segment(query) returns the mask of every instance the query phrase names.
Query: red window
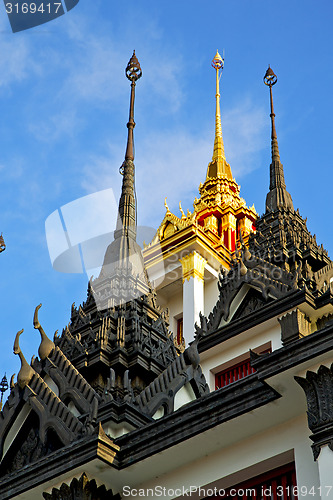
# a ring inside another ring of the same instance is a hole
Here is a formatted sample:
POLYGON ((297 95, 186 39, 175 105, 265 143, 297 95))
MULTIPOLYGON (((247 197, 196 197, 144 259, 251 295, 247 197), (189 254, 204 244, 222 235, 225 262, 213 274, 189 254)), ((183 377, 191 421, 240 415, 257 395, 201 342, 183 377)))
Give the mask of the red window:
POLYGON ((183 340, 183 318, 181 318, 177 320, 177 342, 179 345, 182 344, 183 340))
POLYGON ((214 500, 247 500, 298 500, 298 492, 296 480, 295 465, 292 463, 279 468, 256 477, 252 479, 234 486, 225 490, 220 489, 218 496, 205 497, 214 500))
MULTIPOLYGON (((215 374, 215 390, 226 386, 251 374, 255 373, 255 369, 251 367, 250 358, 248 358, 234 365, 215 374)), ((271 352, 270 348, 260 352, 260 354, 271 352)))

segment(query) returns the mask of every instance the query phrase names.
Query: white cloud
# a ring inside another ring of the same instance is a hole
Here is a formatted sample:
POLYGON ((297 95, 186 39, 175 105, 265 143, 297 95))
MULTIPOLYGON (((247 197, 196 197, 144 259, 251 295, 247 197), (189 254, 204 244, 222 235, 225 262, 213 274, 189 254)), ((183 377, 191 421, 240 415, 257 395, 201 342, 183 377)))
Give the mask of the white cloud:
POLYGON ((258 107, 252 102, 250 98, 246 98, 243 102, 239 103, 237 107, 227 110, 222 117, 222 122, 225 146, 226 157, 231 166, 233 174, 237 181, 237 178, 249 173, 257 168, 256 159, 259 151, 267 146, 268 136, 267 137, 268 125, 267 110, 258 107))
POLYGON ((107 155, 105 156, 92 155, 83 167, 82 172, 82 177, 81 186, 88 194, 108 188, 113 188, 117 200, 119 197, 121 182, 121 176, 119 173, 119 169, 123 161, 124 155, 124 145, 106 143, 107 155))
POLYGON ((180 56, 176 56, 172 59, 169 57, 165 57, 161 54, 159 55, 158 66, 156 68, 156 58, 155 54, 150 54, 148 59, 146 58, 145 63, 147 67, 145 71, 145 77, 149 83, 147 86, 148 94, 152 99, 151 94, 156 94, 155 101, 160 104, 160 98, 163 104, 159 108, 166 109, 168 113, 176 113, 180 108, 184 100, 184 95, 181 83, 181 74, 182 62, 180 56))
MULTIPOLYGON (((165 133, 153 130, 138 147, 135 162, 139 220, 141 224, 151 224, 157 227, 161 221, 165 211, 163 198, 167 197, 170 209, 178 213, 178 206, 180 199, 184 211, 193 209, 192 204, 197 195, 200 182, 204 182, 208 164, 212 156, 214 139, 212 130, 203 129, 196 134, 191 135, 188 131, 177 128, 165 133)), ((236 180, 257 168, 257 157, 266 144, 266 118, 263 110, 256 107, 248 98, 234 108, 226 111, 222 119, 226 154, 236 180)), ((88 192, 108 187, 112 187, 119 198, 121 177, 118 173, 118 168, 121 164, 124 153, 125 136, 123 145, 108 145, 108 153, 106 157, 101 156, 91 157, 84 169, 82 187, 88 192)))
POLYGON ((77 131, 81 120, 78 116, 77 110, 71 106, 60 111, 52 116, 40 119, 29 124, 29 131, 39 140, 46 143, 53 142, 60 138, 65 134, 67 138, 73 136, 77 131))
POLYGON ((30 41, 21 37, 15 37, 11 34, 6 35, 4 32, 0 38, 0 51, 1 55, 0 62, 0 87, 7 89, 14 83, 22 81, 29 76, 30 73, 39 73, 39 67, 32 54, 30 41))

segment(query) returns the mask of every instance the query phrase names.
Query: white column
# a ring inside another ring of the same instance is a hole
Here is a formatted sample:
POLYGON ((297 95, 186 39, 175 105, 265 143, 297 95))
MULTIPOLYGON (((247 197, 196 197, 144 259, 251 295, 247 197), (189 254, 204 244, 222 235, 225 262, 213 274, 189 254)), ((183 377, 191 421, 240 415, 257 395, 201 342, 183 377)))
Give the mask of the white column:
POLYGON ((307 500, 311 498, 311 500, 320 500, 321 498, 319 485, 320 487, 319 473, 317 464, 314 459, 311 447, 309 445, 309 440, 304 437, 308 434, 308 428, 305 414, 301 423, 298 419, 294 424, 295 428, 291 427, 290 436, 299 432, 299 434, 294 443, 294 455, 296 471, 296 481, 299 488, 303 485, 303 493, 307 493, 305 496, 299 495, 299 500, 307 500))
POLYGON ((333 453, 327 445, 321 447, 321 451, 317 460, 319 470, 320 486, 321 500, 333 500, 333 453))
POLYGON ((183 334, 186 346, 192 341, 194 340, 194 325, 197 321, 200 325, 199 314, 204 312, 204 269, 207 262, 202 256, 195 251, 183 257, 180 261, 182 265, 183 281, 183 334))

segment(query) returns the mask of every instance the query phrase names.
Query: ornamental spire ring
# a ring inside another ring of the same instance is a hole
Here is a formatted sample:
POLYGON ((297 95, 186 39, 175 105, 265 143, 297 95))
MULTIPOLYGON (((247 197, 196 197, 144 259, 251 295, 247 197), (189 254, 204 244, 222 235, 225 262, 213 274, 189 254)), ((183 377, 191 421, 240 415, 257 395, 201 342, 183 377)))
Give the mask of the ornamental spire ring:
POLYGON ((127 65, 125 72, 126 76, 130 81, 134 82, 138 80, 142 76, 142 72, 140 64, 135 54, 135 49, 132 56, 127 65))
POLYGON ((224 64, 224 60, 219 53, 217 49, 217 51, 216 54, 212 61, 212 67, 218 70, 222 69, 223 71, 224 64))

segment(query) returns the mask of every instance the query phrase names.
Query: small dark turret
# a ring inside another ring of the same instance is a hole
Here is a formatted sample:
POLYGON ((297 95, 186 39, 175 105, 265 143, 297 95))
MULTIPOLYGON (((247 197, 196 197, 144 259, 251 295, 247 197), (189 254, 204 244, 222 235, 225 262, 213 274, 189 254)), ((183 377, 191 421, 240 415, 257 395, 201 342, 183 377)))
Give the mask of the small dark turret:
POLYGON ((279 208, 289 208, 294 211, 292 199, 290 193, 286 190, 286 186, 284 176, 283 166, 280 160, 280 158, 277 137, 275 123, 275 116, 273 104, 272 86, 276 84, 277 77, 269 66, 264 77, 264 82, 270 89, 270 103, 271 111, 270 115, 271 119, 271 138, 272 160, 270 167, 270 181, 269 192, 266 198, 266 212, 273 211, 279 208))
MULTIPOLYGON (((135 126, 134 115, 135 88, 136 82, 142 75, 142 71, 138 60, 134 51, 125 71, 126 76, 131 82, 131 92, 130 101, 129 120, 127 124, 128 132, 127 143, 124 162, 120 168, 120 172, 123 176, 122 189, 119 205, 117 224, 113 242, 109 246, 106 252, 101 273, 102 277, 110 276, 116 269, 120 269, 124 272, 135 276, 144 274, 144 264, 141 249, 136 240, 137 222, 136 206, 135 183, 134 148, 134 140, 133 131, 135 126)), ((126 279, 124 284, 128 283, 126 279)))
POLYGON ((256 233, 251 235, 249 239, 249 248, 252 253, 284 269, 293 273, 299 277, 298 281, 301 287, 306 282, 308 287, 314 287, 313 274, 331 263, 326 250, 317 244, 315 236, 310 233, 306 224, 306 220, 300 215, 299 210, 294 209, 292 198, 286 187, 283 168, 280 158, 275 123, 275 116, 273 104, 272 87, 277 81, 277 77, 269 66, 264 77, 264 83, 270 88, 271 124, 271 138, 272 158, 270 166, 270 182, 269 191, 266 198, 266 212, 256 220, 256 233))

